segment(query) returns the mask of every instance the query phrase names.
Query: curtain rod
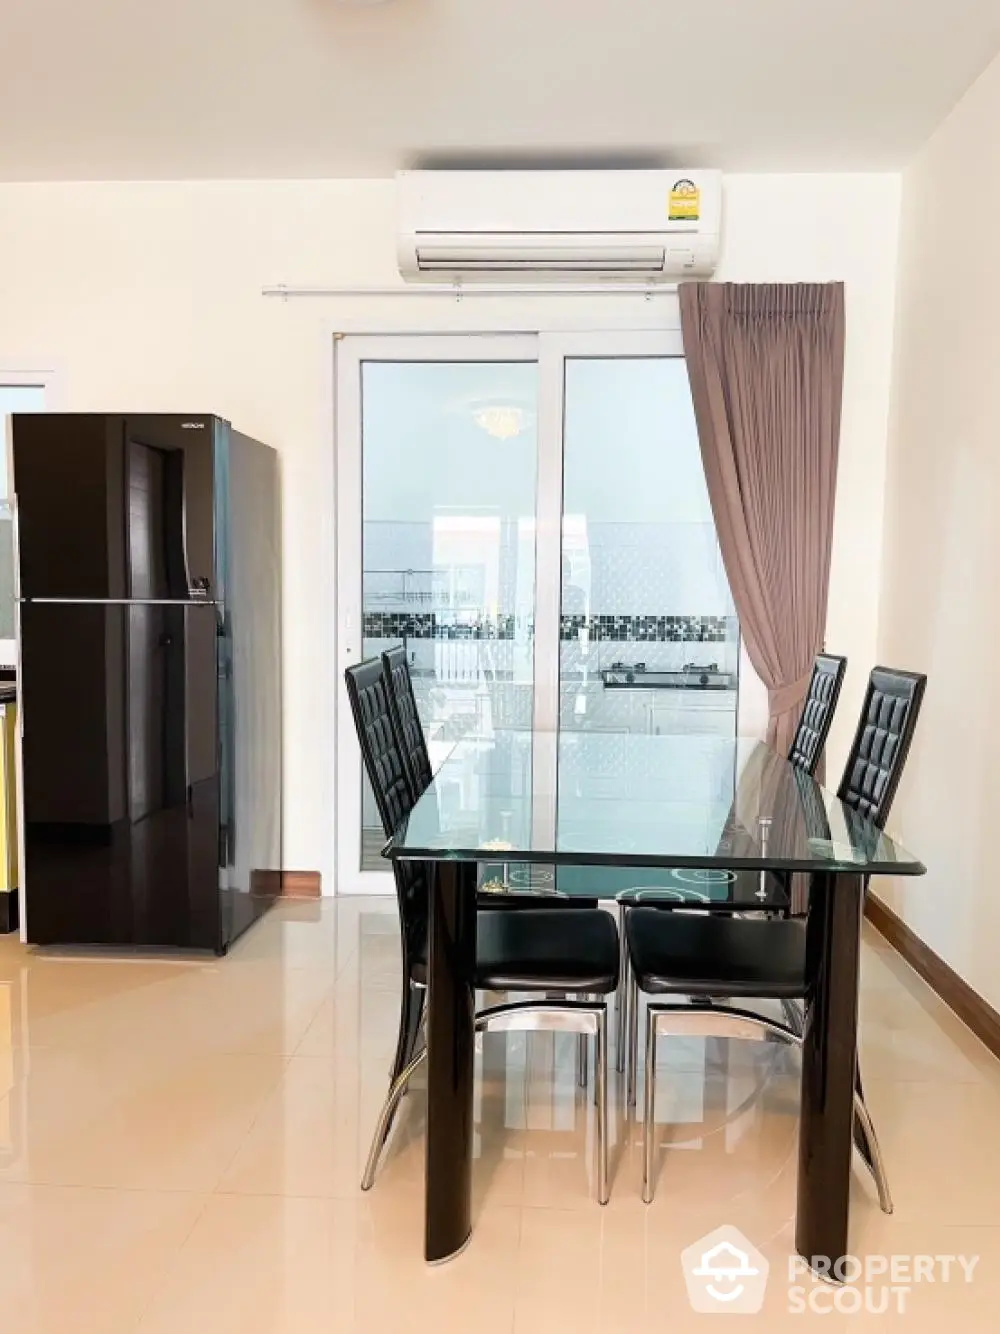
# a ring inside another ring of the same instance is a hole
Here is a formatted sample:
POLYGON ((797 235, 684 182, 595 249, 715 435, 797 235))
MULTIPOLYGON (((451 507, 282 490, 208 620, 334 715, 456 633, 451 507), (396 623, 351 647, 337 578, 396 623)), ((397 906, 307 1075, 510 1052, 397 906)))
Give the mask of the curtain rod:
POLYGON ((641 296, 648 301, 658 295, 677 294, 677 284, 604 283, 580 284, 501 284, 479 285, 450 284, 317 286, 284 283, 261 288, 262 297, 283 299, 313 297, 449 297, 459 302, 468 297, 493 296, 567 296, 624 295, 641 296))

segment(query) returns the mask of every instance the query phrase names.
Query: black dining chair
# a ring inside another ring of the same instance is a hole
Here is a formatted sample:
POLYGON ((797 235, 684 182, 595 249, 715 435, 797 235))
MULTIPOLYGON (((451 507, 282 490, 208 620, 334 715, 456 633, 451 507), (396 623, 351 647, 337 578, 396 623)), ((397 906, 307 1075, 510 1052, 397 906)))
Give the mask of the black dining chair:
MULTIPOLYGON (((594 1038, 597 1117, 597 1191, 600 1204, 608 1200, 607 998, 617 987, 620 950, 614 917, 602 910, 509 912, 481 908, 477 913, 476 989, 483 992, 555 993, 559 998, 514 1000, 482 1009, 476 1016, 476 1029, 496 1031, 557 1030, 594 1038)), ((370 1190, 397 1106, 427 1052, 419 1044, 428 970, 429 892, 433 864, 393 859, 402 944, 403 980, 399 1032, 387 1096, 378 1120, 361 1186, 370 1190)), ((397 833, 413 806, 389 710, 387 678, 381 660, 374 659, 347 669, 345 679, 362 755, 387 838, 397 833)))
MULTIPOLYGON (((673 915, 641 907, 630 910, 625 927, 631 974, 630 1003, 637 1012, 640 991, 649 996, 684 996, 685 1004, 650 1002, 647 1009, 645 1040, 646 1065, 643 1200, 653 1199, 653 1130, 657 1036, 665 1035, 725 1036, 757 1040, 769 1034, 792 1044, 802 1044, 801 1027, 765 1018, 731 1001, 805 1002, 806 998, 806 921, 797 917, 761 919, 673 915)), ((838 791, 839 799, 883 829, 908 755, 926 685, 925 675, 878 667, 872 671, 859 724, 838 791)), ((881 1208, 890 1214, 892 1201, 875 1131, 866 1107, 859 1073, 855 1096, 855 1141, 876 1182, 881 1208)), ((638 1056, 634 1039, 629 1043, 632 1069, 638 1056)))
MULTIPOLYGON (((823 753, 838 703, 847 665, 847 657, 823 654, 815 658, 801 716, 788 753, 788 760, 797 769, 813 777, 823 753)), ((625 1071, 628 1050, 635 1047, 638 1017, 629 1010, 631 993, 625 925, 629 909, 643 906, 675 911, 682 894, 679 888, 666 884, 650 884, 631 887, 615 896, 621 911, 620 931, 623 954, 617 1003, 617 1068, 625 1071)), ((791 876, 765 872, 768 883, 764 893, 768 902, 786 905, 776 910, 778 915, 786 915, 792 908, 791 876)), ((730 871, 725 873, 733 884, 732 895, 735 902, 752 903, 760 874, 746 871, 730 871)), ((635 1100, 634 1066, 629 1075, 627 1097, 630 1104, 635 1100)))
MULTIPOLYGON (((382 653, 383 670, 386 678, 391 719, 409 782, 414 805, 432 781, 433 772, 424 730, 419 715, 405 643, 382 653)), ((598 908, 598 899, 561 892, 557 879, 553 888, 533 883, 530 877, 534 868, 517 868, 513 873, 510 865, 485 863, 482 869, 478 894, 478 906, 499 910, 517 910, 598 908), (514 886, 511 882, 515 875, 525 883, 514 886), (517 875, 523 869, 527 874, 517 875)), ((580 1036, 579 1079, 581 1086, 586 1086, 588 1075, 588 1046, 586 1037, 580 1036)))

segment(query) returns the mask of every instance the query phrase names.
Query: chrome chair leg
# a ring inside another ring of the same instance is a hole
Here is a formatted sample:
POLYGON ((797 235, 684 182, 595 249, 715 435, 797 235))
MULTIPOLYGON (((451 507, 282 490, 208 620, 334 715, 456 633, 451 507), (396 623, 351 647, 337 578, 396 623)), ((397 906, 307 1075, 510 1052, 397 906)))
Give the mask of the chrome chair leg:
POLYGON ((649 1204, 653 1198, 655 1100, 656 1066, 656 1018, 654 1013, 648 1011, 646 1026, 646 1054, 644 1100, 644 1140, 642 1196, 644 1203, 649 1204))
POLYGON ((389 1133, 396 1110, 412 1076, 421 1063, 426 1059, 426 1048, 423 1048, 404 1068, 392 1083, 389 1090, 377 1123, 361 1185, 363 1191, 370 1190, 374 1182, 378 1161, 389 1133))
POLYGON ((628 906, 622 903, 621 908, 620 935, 620 963, 619 984, 616 994, 617 1006, 616 1067, 620 1074, 626 1070, 626 1056, 628 1036, 628 1017, 629 1013, 631 968, 626 936, 628 906))
POLYGON ((620 1013, 624 1000, 623 982, 625 965, 627 958, 627 947, 625 937, 625 923, 627 909, 625 903, 618 903, 618 919, 617 923, 619 934, 619 984, 615 994, 615 1004, 616 1018, 620 1013))
POLYGON ((867 1145, 869 1152, 866 1158, 866 1164, 869 1168, 877 1189, 880 1208, 886 1214, 893 1214, 893 1204, 884 1163, 874 1126, 866 1106, 860 1094, 855 1093, 854 1104, 855 1116, 867 1145))
POLYGON ((597 1149, 598 1201, 602 1206, 608 1203, 609 1195, 608 1172, 608 1098, 607 1094, 608 1076, 608 1036, 606 1011, 598 1014, 595 1038, 595 1086, 597 1109, 597 1149))
POLYGON ((626 975, 622 980, 621 991, 621 1000, 617 1020, 616 1043, 616 1068, 619 1073, 624 1073, 626 1069, 629 1025, 629 1002, 630 998, 629 979, 626 975))
POLYGON ((626 1082, 627 1086, 627 1106, 634 1106, 636 1101, 638 1058, 638 1025, 640 1004, 638 986, 634 972, 630 972, 628 995, 628 1049, 626 1082))
POLYGON ((578 1036, 577 1072, 579 1088, 587 1088, 589 1073, 589 1048, 587 1035, 582 1033, 578 1036))
POLYGON ((396 1049, 389 1073, 390 1084, 394 1081, 402 1070, 413 1058, 422 1020, 423 1002, 423 989, 418 987, 411 979, 404 978, 403 984, 404 992, 401 998, 399 1028, 396 1049))
POLYGON ((792 1031, 801 1036, 804 1028, 804 1018, 802 1002, 786 999, 781 1001, 781 1008, 787 1024, 792 1031))
MULTIPOLYGON (((402 1060, 406 1066, 412 1061, 422 1043, 426 1042, 425 1026, 427 1018, 426 997, 426 989, 423 985, 411 982, 408 1006, 408 1034, 402 1060)), ((408 1083, 403 1089, 401 1096, 405 1097, 409 1090, 408 1083)))

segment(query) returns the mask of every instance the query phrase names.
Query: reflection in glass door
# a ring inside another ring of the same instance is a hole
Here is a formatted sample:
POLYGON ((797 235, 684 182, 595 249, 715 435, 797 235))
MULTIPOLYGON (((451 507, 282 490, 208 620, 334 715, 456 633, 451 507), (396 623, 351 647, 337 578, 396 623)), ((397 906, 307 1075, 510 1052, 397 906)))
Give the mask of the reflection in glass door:
MULTIPOLYGON (((357 375, 361 507, 359 635, 346 639, 353 662, 400 644, 405 644, 422 722, 435 768, 457 741, 505 729, 529 733, 532 719, 537 447, 537 369, 534 338, 349 340, 357 347, 349 376, 357 375)), ((368 782, 362 778, 358 819, 360 843, 338 821, 338 872, 340 888, 386 870, 380 852, 385 840, 368 782)))
POLYGON ((561 730, 736 735, 739 646, 738 624, 720 553, 704 475, 686 368, 681 355, 566 356, 564 360, 564 411, 559 714, 561 730))

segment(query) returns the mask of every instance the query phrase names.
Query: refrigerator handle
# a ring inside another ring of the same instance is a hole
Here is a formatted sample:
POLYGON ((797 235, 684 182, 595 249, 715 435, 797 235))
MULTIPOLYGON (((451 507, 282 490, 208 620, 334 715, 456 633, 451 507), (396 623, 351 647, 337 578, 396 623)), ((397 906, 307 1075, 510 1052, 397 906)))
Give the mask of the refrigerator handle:
POLYGON ((188 784, 186 789, 187 809, 188 818, 192 820, 194 819, 194 812, 193 789, 192 785, 188 784))
POLYGON ((11 495, 9 503, 11 511, 12 529, 13 575, 13 593, 14 601, 18 602, 21 597, 20 566, 19 551, 19 519, 17 493, 11 495))
MULTIPOLYGON (((17 693, 17 731, 19 742, 23 744, 24 732, 23 675, 21 667, 21 587, 19 533, 19 515, 17 494, 15 490, 10 496, 12 548, 15 651, 15 678, 19 687, 17 693)), ((10 462, 12 455, 12 438, 8 443, 8 477, 11 471, 10 462)), ((12 431, 12 418, 9 418, 9 430, 12 431)))

